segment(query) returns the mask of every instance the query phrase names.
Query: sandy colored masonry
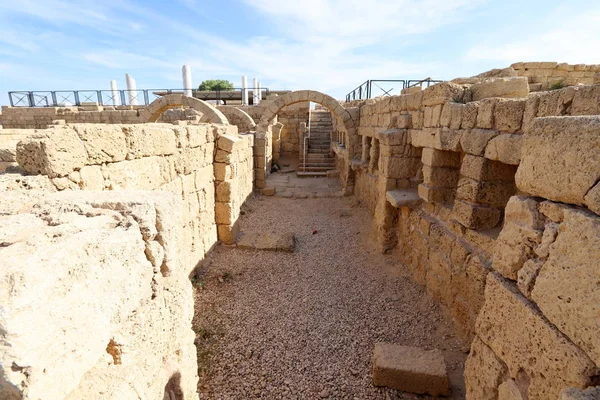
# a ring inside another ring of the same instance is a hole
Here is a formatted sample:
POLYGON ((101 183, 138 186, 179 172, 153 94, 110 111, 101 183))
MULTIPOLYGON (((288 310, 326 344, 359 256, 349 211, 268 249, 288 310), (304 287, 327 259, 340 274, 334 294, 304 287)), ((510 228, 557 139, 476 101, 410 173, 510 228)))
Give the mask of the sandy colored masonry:
POLYGON ((252 192, 266 187, 272 164, 282 156, 297 155, 309 101, 321 104, 332 116, 331 149, 344 191, 366 205, 374 218, 370 233, 381 252, 400 259, 409 269, 414 280, 448 311, 469 355, 465 371, 467 399, 575 399, 597 390, 600 362, 600 156, 600 89, 597 78, 598 67, 552 63, 520 63, 399 95, 344 104, 316 90, 296 91, 263 102, 259 107, 219 108, 183 98, 168 98, 144 109, 118 110, 29 109, 3 108, 0 135, 0 162, 8 171, 0 176, 0 252, 5 266, 0 273, 0 397, 9 399, 150 398, 196 399, 197 365, 191 321, 193 304, 189 276, 218 242, 234 243, 238 234, 241 207, 252 192), (153 122, 185 104, 196 111, 173 111, 172 123, 153 122))

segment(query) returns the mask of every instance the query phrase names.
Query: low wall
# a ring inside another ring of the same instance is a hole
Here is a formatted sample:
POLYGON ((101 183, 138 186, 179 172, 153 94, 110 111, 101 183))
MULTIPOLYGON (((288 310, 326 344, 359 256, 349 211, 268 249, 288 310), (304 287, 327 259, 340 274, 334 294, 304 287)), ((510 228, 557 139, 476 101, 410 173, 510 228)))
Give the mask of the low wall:
MULTIPOLYGON (((591 265, 598 259, 596 239, 599 235, 600 167, 596 158, 600 147, 600 86, 575 86, 553 91, 528 94, 527 81, 517 77, 479 80, 474 84, 441 83, 416 93, 348 104, 360 107, 359 139, 360 152, 348 161, 354 168, 355 193, 372 211, 380 249, 400 258, 411 271, 415 280, 426 287, 429 294, 447 308, 461 337, 471 350, 465 374, 468 399, 496 399, 510 393, 529 399, 557 398, 560 392, 570 387, 582 389, 595 385, 600 361, 596 349, 600 347, 597 323, 598 289, 593 287, 600 275, 591 265)), ((346 153, 336 152, 339 157, 349 157, 346 153)))
POLYGON ((535 85, 535 90, 548 90, 549 87, 569 86, 579 84, 591 85, 600 83, 600 65, 571 64, 552 62, 519 62, 511 65, 511 68, 515 70, 518 76, 523 76, 528 77, 530 83, 535 85))
POLYGON ((0 254, 3 260, 0 282, 0 324, 2 335, 0 342, 0 397, 4 399, 39 398, 66 399, 100 398, 197 399, 197 362, 192 328, 193 302, 187 268, 179 250, 183 234, 182 207, 179 196, 163 192, 124 191, 114 192, 78 192, 46 193, 28 204, 28 211, 22 210, 20 214, 0 216, 0 254))
POLYGON ((194 310, 189 276, 219 239, 226 242, 234 241, 241 206, 252 191, 253 169, 253 135, 238 135, 236 126, 212 124, 182 125, 162 124, 123 125, 76 124, 60 125, 38 131, 19 142, 15 155, 22 169, 35 176, 0 174, 0 189, 4 190, 0 204, 0 249, 5 265, 0 282, 6 286, 0 306, 0 314, 13 317, 0 319, 0 365, 12 365, 11 369, 0 369, 0 398, 162 398, 197 399, 197 359, 191 322, 194 310), (31 329, 30 321, 38 321, 43 331, 31 329), (10 289, 15 281, 19 281, 18 290, 10 289))
POLYGON ((13 107, 3 106, 0 116, 0 125, 7 129, 45 129, 48 125, 52 125, 55 120, 63 120, 69 123, 91 123, 114 124, 131 124, 147 122, 140 120, 138 110, 145 107, 141 106, 130 106, 108 107, 97 106, 91 107, 13 107))

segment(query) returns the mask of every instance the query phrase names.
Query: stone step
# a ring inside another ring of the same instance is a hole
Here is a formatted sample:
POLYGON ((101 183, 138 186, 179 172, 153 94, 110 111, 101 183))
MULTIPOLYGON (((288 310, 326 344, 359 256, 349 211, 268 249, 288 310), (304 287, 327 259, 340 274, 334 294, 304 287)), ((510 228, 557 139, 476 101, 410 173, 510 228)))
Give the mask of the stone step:
POLYGON ((297 171, 297 176, 302 177, 322 176, 327 176, 327 172, 325 171, 297 171))
POLYGON ((308 166, 305 168, 302 166, 298 166, 297 171, 306 172, 324 172, 335 169, 335 166, 317 167, 308 166))

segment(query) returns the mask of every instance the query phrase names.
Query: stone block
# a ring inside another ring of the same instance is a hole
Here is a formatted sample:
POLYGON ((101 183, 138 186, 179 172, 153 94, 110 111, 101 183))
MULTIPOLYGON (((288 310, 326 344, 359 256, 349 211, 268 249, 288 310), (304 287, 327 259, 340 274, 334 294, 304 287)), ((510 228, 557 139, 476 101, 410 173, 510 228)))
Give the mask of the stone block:
POLYGON ((88 164, 101 164, 105 162, 116 162, 125 160, 127 153, 127 144, 124 133, 121 126, 113 126, 105 124, 100 125, 92 124, 78 125, 72 127, 77 133, 84 145, 88 154, 88 164))
POLYGON ((422 156, 421 160, 424 165, 435 167, 443 167, 460 168, 460 153, 456 152, 444 151, 438 150, 431 148, 424 148, 422 151, 422 156))
POLYGON ((556 398, 562 389, 569 387, 585 387, 589 385, 596 369, 594 364, 581 349, 576 346, 552 325, 547 322, 543 315, 506 280, 493 273, 488 276, 485 292, 485 303, 477 319, 476 330, 478 337, 507 365, 510 378, 516 379, 521 374, 525 373, 530 382, 527 396, 531 399, 547 399, 556 398))
POLYGON ((80 178, 80 185, 82 189, 87 190, 104 190, 104 179, 101 168, 100 166, 86 166, 81 168, 79 172, 80 178))
POLYGON ((423 181, 425 185, 435 187, 439 187, 452 188, 456 187, 459 177, 459 170, 455 168, 432 167, 427 165, 423 165, 422 169, 423 175, 423 181))
POLYGON ((514 177, 517 170, 516 166, 504 164, 496 161, 489 160, 485 158, 467 154, 463 158, 460 171, 461 175, 472 179, 484 181, 488 180, 503 181, 509 182, 514 181, 514 177))
POLYGON ((513 165, 519 165, 521 158, 521 149, 523 136, 518 134, 500 134, 500 135, 493 137, 486 146, 484 154, 485 158, 501 162, 501 163, 513 165))
POLYGON ((461 129, 471 129, 477 127, 477 121, 480 102, 471 102, 464 105, 462 109, 462 114, 461 129))
POLYGON ((261 194, 267 196, 271 196, 275 195, 276 191, 276 188, 274 187, 266 187, 261 190, 261 194))
POLYGON ((462 177, 458 182, 456 193, 459 200, 466 200, 471 202, 485 204, 496 207, 504 207, 511 196, 515 194, 516 190, 516 186, 512 182, 498 181, 480 181, 465 177, 462 177))
POLYGON ((494 112, 495 106, 499 99, 492 98, 494 99, 486 99, 479 102, 477 117, 477 122, 476 124, 477 128, 486 129, 493 129, 494 125, 494 112))
POLYGON ((484 230, 491 229, 498 225, 501 215, 500 210, 494 207, 482 206, 473 204, 458 200, 455 200, 452 212, 452 217, 462 225, 467 228, 477 230, 484 230))
POLYGON ((475 84, 470 88, 473 100, 477 101, 482 99, 498 97, 503 98, 523 98, 528 96, 529 90, 528 79, 525 77, 509 77, 505 78, 494 78, 475 84))
POLYGON ((127 143, 128 150, 127 159, 131 159, 157 155, 167 155, 174 154, 177 150, 177 143, 175 134, 171 128, 160 127, 160 124, 156 127, 151 124, 143 125, 127 125, 122 127, 123 132, 127 143))
POLYGON ((579 88, 574 95, 571 107, 570 114, 574 116, 579 115, 596 115, 600 114, 600 86, 595 85, 593 86, 587 86, 579 88))
POLYGON ((498 388, 498 399, 505 400, 523 400, 527 399, 527 395, 523 396, 520 389, 515 380, 509 379, 502 383, 498 388))
POLYGON ((237 247, 243 249, 249 249, 269 251, 287 252, 291 253, 295 251, 295 237, 293 233, 279 232, 275 233, 269 232, 263 232, 261 233, 253 234, 251 235, 242 233, 237 242, 237 247))
POLYGON ((464 372, 466 391, 466 398, 472 400, 494 400, 498 399, 498 389, 503 379, 507 374, 508 370, 506 366, 494 353, 486 344, 476 337, 471 344, 471 349, 465 365, 465 372, 464 372))
POLYGON ((373 385, 378 386, 383 386, 406 392, 421 394, 429 394, 435 396, 446 395, 450 394, 446 366, 442 352, 436 349, 432 350, 384 343, 376 343, 374 350, 372 362, 373 385))
POLYGON ((558 400, 595 400, 600 399, 600 386, 591 387, 586 389, 570 388, 564 389, 560 394, 558 400))
POLYGON ((82 167, 87 164, 88 160, 87 152, 84 145, 74 130, 70 128, 58 127, 33 136, 31 136, 17 144, 16 159, 20 166, 26 171, 31 174, 40 174, 47 175, 51 178, 68 175, 74 170, 82 167))
POLYGON ((415 176, 421 165, 420 158, 410 157, 391 157, 381 156, 379 160, 379 166, 382 176, 393 179, 410 178, 415 176))
POLYGON ((531 295, 544 315, 582 349, 598 366, 600 362, 600 338, 598 334, 598 325, 600 314, 600 291, 598 285, 600 274, 597 263, 600 256, 600 216, 574 209, 566 209, 564 213, 564 219, 554 243, 550 245, 548 259, 539 272, 531 295))
POLYGON ((549 117, 536 119, 530 132, 524 135, 522 150, 522 159, 515 178, 518 188, 527 193, 556 201, 581 205, 585 204, 584 196, 596 183, 600 177, 600 160, 598 153, 600 146, 600 116, 592 117, 549 117))
POLYGON ((526 261, 535 256, 534 249, 541 243, 543 231, 519 225, 513 222, 508 217, 497 240, 493 255, 493 268, 505 277, 516 281, 518 277, 518 272, 523 266, 526 261))
POLYGON ((441 105, 449 101, 456 102, 462 101, 464 93, 464 88, 460 85, 449 82, 442 82, 431 86, 421 91, 422 95, 422 106, 430 106, 441 105))
POLYGON ((217 140, 217 145, 218 149, 222 150, 229 153, 242 149, 245 143, 241 138, 226 134, 218 136, 220 137, 217 140))
POLYGON ((110 182, 110 190, 125 189, 152 190, 164 184, 168 181, 161 173, 161 164, 166 161, 161 157, 156 156, 154 157, 145 157, 145 158, 119 162, 106 165, 105 170, 108 175, 107 181, 110 182))
POLYGON ((442 111, 440 115, 440 126, 445 127, 450 127, 451 123, 452 113, 452 105, 455 103, 445 103, 443 106, 442 111))
POLYGON ((450 111, 451 115, 450 126, 451 129, 460 129, 462 124, 463 114, 463 110, 466 106, 464 104, 456 103, 449 103, 450 105, 450 111))
POLYGON ((223 225, 221 224, 217 225, 217 232, 218 240, 226 244, 234 244, 239 236, 240 230, 239 221, 231 225, 223 225))
POLYGON ((418 193, 421 199, 429 203, 449 203, 453 201, 455 197, 455 189, 449 188, 430 187, 424 184, 419 184, 418 189, 418 193))
POLYGON ((460 141, 462 149, 465 153, 479 156, 485 154, 485 149, 489 141, 500 134, 498 131, 485 129, 470 129, 463 131, 460 141))
POLYGON ((502 132, 512 133, 520 131, 524 113, 526 101, 525 99, 499 99, 496 104, 494 110, 494 114, 495 128, 502 132))

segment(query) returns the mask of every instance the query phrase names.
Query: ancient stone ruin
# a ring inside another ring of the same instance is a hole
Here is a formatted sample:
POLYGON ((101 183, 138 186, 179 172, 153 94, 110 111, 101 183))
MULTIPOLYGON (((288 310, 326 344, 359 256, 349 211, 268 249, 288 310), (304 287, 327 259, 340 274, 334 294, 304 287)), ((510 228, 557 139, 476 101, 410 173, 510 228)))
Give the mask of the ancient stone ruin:
MULTIPOLYGON (((446 353, 412 341, 385 343, 386 332, 376 332, 360 345, 374 353, 355 362, 370 366, 365 375, 350 364, 347 385, 366 388, 356 398, 376 398, 403 391, 472 399, 591 399, 600 397, 600 75, 598 66, 549 63, 524 63, 391 96, 343 103, 319 91, 303 90, 269 98, 256 106, 217 106, 178 94, 165 95, 148 106, 15 108, 3 107, 0 116, 0 253, 4 266, 0 274, 0 389, 1 399, 182 399, 221 398, 203 394, 198 372, 203 366, 199 341, 210 334, 192 327, 192 319, 205 309, 206 291, 196 303, 192 282, 220 251, 276 250, 265 257, 303 262, 289 257, 311 251, 311 244, 345 234, 371 242, 390 267, 386 274, 404 273, 402 281, 437 307, 463 351, 456 365, 460 384, 454 383, 446 353), (335 213, 345 232, 329 232, 320 227, 293 227, 260 225, 271 208, 304 209, 351 203, 335 213), (355 210, 364 210, 368 223, 358 226, 348 224, 355 210), (248 206, 265 214, 250 227, 248 206), (309 136, 311 114, 315 112, 315 137, 309 136), (309 111, 310 102, 319 104, 319 110, 309 111)), ((352 391, 336 383, 306 392, 294 392, 295 380, 283 377, 288 398, 347 398, 352 391)), ((231 263, 217 281, 224 285, 242 268, 251 283, 254 265, 231 263)), ((237 388, 244 398, 269 398, 267 382, 263 388, 237 388)), ((325 299, 309 313, 319 314, 329 303, 325 299)), ((247 367, 235 363, 228 366, 234 374, 247 367)), ((391 332, 400 326, 386 323, 391 332)))

